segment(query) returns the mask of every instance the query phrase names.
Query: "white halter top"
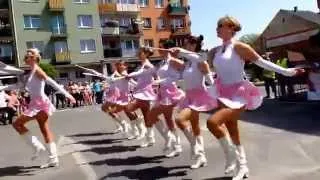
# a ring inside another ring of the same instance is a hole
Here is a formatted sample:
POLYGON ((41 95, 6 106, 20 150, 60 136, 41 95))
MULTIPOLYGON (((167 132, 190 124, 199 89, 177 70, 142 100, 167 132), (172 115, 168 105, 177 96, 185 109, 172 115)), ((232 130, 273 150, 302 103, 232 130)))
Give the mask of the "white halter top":
POLYGON ((26 88, 29 92, 31 96, 31 99, 36 97, 40 97, 45 98, 46 96, 44 90, 45 85, 45 81, 38 78, 35 73, 35 70, 32 70, 26 84, 26 88))

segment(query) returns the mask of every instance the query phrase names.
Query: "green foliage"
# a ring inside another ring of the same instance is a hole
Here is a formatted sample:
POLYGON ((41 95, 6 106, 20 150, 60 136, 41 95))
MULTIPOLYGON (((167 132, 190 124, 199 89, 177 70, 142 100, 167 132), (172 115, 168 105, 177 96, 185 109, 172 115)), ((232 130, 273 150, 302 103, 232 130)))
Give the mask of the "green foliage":
POLYGON ((255 44, 254 46, 254 42, 258 39, 259 35, 260 34, 256 34, 252 33, 253 34, 246 34, 240 37, 239 40, 240 41, 249 45, 253 48, 256 49, 255 44))
POLYGON ((52 78, 56 78, 58 75, 58 73, 54 66, 50 64, 46 63, 40 63, 39 65, 42 69, 48 76, 52 78))

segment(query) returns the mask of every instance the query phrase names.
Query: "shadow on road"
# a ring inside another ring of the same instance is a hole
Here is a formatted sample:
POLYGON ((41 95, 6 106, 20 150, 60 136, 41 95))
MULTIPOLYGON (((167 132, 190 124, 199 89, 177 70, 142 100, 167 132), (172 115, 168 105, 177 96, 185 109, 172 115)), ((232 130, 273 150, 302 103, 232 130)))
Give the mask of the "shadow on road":
POLYGON ((315 135, 320 135, 320 129, 319 112, 320 103, 316 103, 312 102, 308 103, 304 103, 296 102, 298 103, 287 102, 283 102, 275 100, 264 100, 263 105, 258 109, 254 111, 248 111, 243 114, 241 118, 242 119, 247 122, 259 124, 271 127, 285 130, 300 133, 315 135))
POLYGON ((232 177, 217 177, 213 178, 209 178, 203 179, 201 180, 232 180, 232 177))
POLYGON ((25 166, 12 166, 8 167, 0 167, 0 177, 13 176, 31 176, 35 174, 30 173, 36 170, 37 169, 39 169, 39 166, 23 167, 25 166))
POLYGON ((89 133, 77 134, 69 135, 67 136, 72 138, 73 137, 87 137, 100 136, 109 135, 113 135, 116 133, 110 133, 104 132, 106 133, 99 132, 95 132, 97 133, 89 133))
POLYGON ((145 164, 158 163, 162 163, 165 156, 143 157, 145 156, 132 156, 134 157, 122 158, 116 158, 108 159, 97 161, 91 162, 87 164, 98 166, 100 165, 119 166, 133 166, 145 164))
POLYGON ((155 167, 143 169, 131 170, 124 170, 117 172, 111 173, 104 177, 100 178, 100 180, 104 180, 110 178, 116 178, 123 177, 127 179, 136 179, 143 180, 158 179, 172 177, 179 177, 187 175, 186 171, 189 169, 189 166, 181 166, 171 167, 155 166, 155 167), (180 170, 175 172, 169 172, 174 170, 180 170), (186 170, 181 170, 181 169, 185 169, 186 170))
POLYGON ((79 144, 94 145, 99 145, 108 144, 119 143, 123 141, 125 139, 101 139, 97 140, 88 140, 78 141, 73 144, 79 144))
POLYGON ((99 154, 105 154, 120 153, 124 152, 135 151, 139 148, 141 147, 139 146, 128 146, 118 145, 114 145, 116 146, 102 147, 96 147, 84 150, 78 151, 81 152, 93 152, 99 154))

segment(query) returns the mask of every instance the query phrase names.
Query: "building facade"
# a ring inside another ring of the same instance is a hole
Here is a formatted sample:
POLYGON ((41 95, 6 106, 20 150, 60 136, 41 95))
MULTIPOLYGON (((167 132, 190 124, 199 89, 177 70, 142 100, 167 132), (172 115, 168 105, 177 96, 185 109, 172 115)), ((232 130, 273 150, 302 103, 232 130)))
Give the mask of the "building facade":
POLYGON ((98 2, 97 0, 9 0, 9 8, 11 12, 13 28, 12 30, 16 53, 16 65, 21 68, 26 68, 23 60, 26 49, 31 48, 38 48, 42 56, 42 62, 54 64, 59 73, 59 78, 66 80, 70 79, 75 80, 86 80, 86 78, 79 69, 75 68, 73 64, 80 64, 94 68, 99 68, 101 59, 103 58, 103 51, 101 37, 101 32, 99 15, 96 9, 98 2))

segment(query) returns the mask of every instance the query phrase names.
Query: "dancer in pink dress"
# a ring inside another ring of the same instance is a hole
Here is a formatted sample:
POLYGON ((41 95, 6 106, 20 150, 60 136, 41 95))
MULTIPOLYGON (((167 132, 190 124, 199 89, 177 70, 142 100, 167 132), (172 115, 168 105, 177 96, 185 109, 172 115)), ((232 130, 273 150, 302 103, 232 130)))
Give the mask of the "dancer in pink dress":
POLYGON ((180 103, 180 108, 181 110, 176 120, 178 127, 183 131, 189 142, 191 146, 192 157, 195 157, 196 162, 190 166, 194 169, 207 165, 207 160, 205 155, 203 138, 201 135, 199 123, 199 112, 206 112, 212 110, 217 107, 216 101, 210 97, 209 93, 205 84, 205 80, 206 78, 211 85, 213 82, 213 78, 210 71, 209 66, 200 54, 197 53, 201 50, 201 45, 203 38, 202 36, 198 37, 191 36, 186 39, 186 49, 178 48, 172 48, 171 51, 175 53, 179 53, 183 57, 187 59, 187 62, 180 65, 184 66, 183 78, 184 80, 186 96, 180 103))
MULTIPOLYGON (((31 67, 31 72, 29 77, 26 83, 26 88, 30 93, 31 97, 31 101, 27 109, 16 120, 13 124, 13 126, 16 130, 26 142, 29 145, 33 148, 34 152, 32 159, 37 158, 40 152, 45 151, 46 148, 43 145, 25 126, 26 123, 36 118, 43 136, 44 137, 49 155, 49 159, 47 164, 42 165, 41 168, 54 167, 59 165, 59 163, 56 144, 55 144, 52 132, 49 128, 49 124, 48 119, 52 114, 55 110, 55 108, 49 99, 45 94, 44 87, 46 82, 57 90, 61 92, 73 103, 75 103, 75 99, 65 90, 61 87, 53 80, 49 77, 46 74, 38 65, 40 61, 41 57, 37 49, 28 49, 25 58, 25 63, 31 67)), ((21 88, 24 84, 18 84, 15 88, 21 88)), ((7 88, 14 88, 12 86, 7 88)))
POLYGON ((218 21, 217 31, 218 37, 224 41, 222 45, 211 50, 208 56, 208 61, 212 63, 216 72, 217 76, 215 83, 216 90, 212 95, 218 102, 220 109, 211 116, 207 123, 208 128, 218 140, 225 154, 226 159, 225 174, 234 174, 233 180, 239 180, 248 177, 249 170, 248 170, 246 157, 244 149, 240 142, 238 123, 238 119, 240 118, 240 114, 246 110, 252 110, 257 108, 262 104, 263 97, 258 88, 248 81, 244 79, 244 66, 246 62, 252 62, 261 67, 268 70, 277 72, 286 76, 293 76, 299 73, 299 69, 285 69, 264 59, 257 54, 250 46, 235 40, 233 38, 236 33, 241 30, 240 23, 233 17, 225 16, 218 21), (231 137, 232 141, 230 140, 229 136, 231 137))
MULTIPOLYGON (((160 54, 164 59, 162 65, 158 68, 156 73, 161 82, 158 89, 157 98, 154 107, 150 111, 148 115, 148 122, 146 122, 146 127, 151 129, 154 124, 160 133, 165 140, 165 144, 164 151, 167 157, 173 157, 182 151, 180 140, 180 138, 176 129, 174 120, 172 118, 174 108, 177 104, 184 96, 184 92, 176 86, 176 81, 180 79, 182 70, 181 66, 175 66, 175 61, 181 64, 184 62, 174 57, 169 51, 158 50, 160 54), (162 122, 159 122, 158 116, 163 114, 166 122, 167 127, 164 127, 162 122)), ((170 48, 175 47, 175 43, 172 41, 167 41, 162 44, 160 44, 160 48, 164 48, 166 49, 170 48)))
MULTIPOLYGON (((143 115, 145 124, 149 123, 148 114, 150 110, 151 101, 155 101, 157 98, 157 96, 153 88, 153 84, 154 78, 156 75, 154 66, 152 65, 148 59, 153 53, 149 48, 140 48, 138 54, 138 56, 141 61, 142 66, 141 67, 138 71, 130 73, 127 77, 128 78, 133 78, 137 79, 137 84, 134 90, 133 95, 134 100, 128 105, 128 110, 130 111, 134 111, 138 109, 140 109, 143 115)), ((144 137, 146 135, 146 141, 141 144, 141 147, 145 147, 153 145, 155 143, 154 134, 152 128, 148 128, 146 134, 145 133, 146 132, 139 133, 141 134, 139 138, 139 139, 144 137)))

